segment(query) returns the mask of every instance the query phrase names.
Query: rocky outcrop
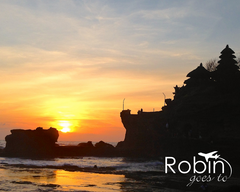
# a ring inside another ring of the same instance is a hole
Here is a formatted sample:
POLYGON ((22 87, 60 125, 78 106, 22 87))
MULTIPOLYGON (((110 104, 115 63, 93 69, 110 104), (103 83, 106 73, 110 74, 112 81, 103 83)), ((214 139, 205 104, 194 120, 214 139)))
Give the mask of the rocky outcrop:
POLYGON ((91 141, 89 141, 86 143, 82 142, 84 143, 79 143, 78 146, 79 147, 90 149, 94 148, 94 146, 91 141))
POLYGON ((125 141, 118 146, 123 150, 128 150, 130 154, 134 154, 138 156, 163 156, 166 154, 173 154, 183 155, 190 152, 197 153, 200 149, 211 150, 218 149, 229 156, 234 157, 234 153, 239 150, 236 146, 240 146, 240 123, 239 119, 240 113, 240 76, 239 67, 234 59, 233 51, 227 46, 221 53, 219 64, 216 71, 210 73, 204 68, 202 64, 186 76, 191 78, 186 81, 184 86, 180 87, 176 86, 174 100, 165 100, 167 105, 162 108, 162 111, 156 112, 147 112, 139 111, 138 114, 131 114, 131 110, 125 110, 120 113, 121 119, 126 130, 125 141))
POLYGON ((7 135, 5 138, 6 142, 6 146, 4 150, 4 155, 8 156, 17 157, 39 157, 50 156, 54 156, 55 150, 55 141, 56 143, 59 136, 57 129, 53 128, 50 128, 46 130, 40 127, 39 127, 35 130, 27 130, 17 129, 11 130, 11 135, 7 135))
POLYGON ((98 157, 99 155, 102 156, 113 156, 117 155, 116 152, 116 150, 114 146, 110 144, 106 143, 102 141, 101 141, 95 144, 95 153, 98 157))
POLYGON ((97 156, 103 157, 119 156, 118 154, 118 150, 113 145, 106 143, 102 141, 99 142, 94 145, 93 145, 91 141, 86 142, 88 143, 80 143, 76 146, 57 146, 56 149, 56 156, 97 156))
POLYGON ((75 145, 63 146, 56 146, 56 156, 60 157, 69 156, 94 156, 95 152, 95 148, 91 141, 86 142, 88 143, 78 143, 80 144, 73 146, 75 145))
POLYGON ((120 114, 122 122, 126 130, 125 139, 123 140, 125 141, 120 144, 118 144, 117 148, 122 152, 128 155, 139 156, 150 156, 155 153, 156 148, 159 144, 159 139, 164 132, 164 129, 160 129, 165 126, 166 122, 166 118, 162 112, 143 112, 142 110, 137 113, 139 114, 131 114, 131 110, 125 110, 120 113, 120 114))
POLYGON ((4 148, 0 147, 0 156, 3 154, 4 148))
POLYGON ((6 146, 4 149, 0 149, 0 156, 15 157, 43 158, 48 157, 53 157, 88 156, 118 156, 118 150, 112 145, 101 141, 93 145, 91 141, 89 141, 86 143, 79 143, 78 145, 70 146, 60 146, 56 144, 59 134, 56 128, 50 128, 46 130, 40 127, 35 130, 27 130, 19 129, 11 130, 11 135, 7 135, 5 138, 6 142, 6 146))

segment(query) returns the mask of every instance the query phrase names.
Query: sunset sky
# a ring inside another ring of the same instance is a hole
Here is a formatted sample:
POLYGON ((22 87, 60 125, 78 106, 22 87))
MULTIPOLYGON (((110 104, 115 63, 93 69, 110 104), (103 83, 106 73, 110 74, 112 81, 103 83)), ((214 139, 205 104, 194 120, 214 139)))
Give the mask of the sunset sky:
POLYGON ((85 0, 40 0, 1 0, 0 6, 0 139, 4 139, 11 129, 35 129, 36 127, 66 129, 70 129, 71 133, 61 133, 59 140, 88 141, 120 141, 124 139, 125 130, 121 122, 120 113, 123 108, 123 101, 125 97, 125 109, 131 109, 134 114, 141 108, 145 111, 160 110, 164 104, 163 92, 167 98, 172 98, 173 87, 177 85, 182 86, 188 72, 196 68, 199 64, 218 57, 227 44, 235 51, 236 56, 240 56, 240 0, 234 0, 225 1, 217 0, 188 1, 170 0, 153 1, 145 0, 104 0, 100 1, 85 0))

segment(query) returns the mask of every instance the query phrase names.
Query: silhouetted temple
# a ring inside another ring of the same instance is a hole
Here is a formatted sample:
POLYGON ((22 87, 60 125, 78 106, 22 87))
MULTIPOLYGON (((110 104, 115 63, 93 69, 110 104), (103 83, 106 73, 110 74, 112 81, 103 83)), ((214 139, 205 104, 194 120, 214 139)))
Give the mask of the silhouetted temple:
POLYGON ((225 49, 221 51, 220 60, 218 61, 219 65, 217 66, 217 70, 213 72, 213 79, 217 82, 224 85, 224 86, 228 86, 232 87, 232 84, 239 83, 240 78, 238 77, 240 76, 239 67, 237 64, 237 61, 235 60, 236 56, 234 54, 235 52, 227 45, 225 49))
POLYGON ((239 128, 240 124, 239 118, 240 114, 240 77, 239 66, 235 58, 234 51, 228 45, 221 52, 219 63, 213 72, 206 70, 202 64, 192 71, 187 74, 188 79, 184 81, 183 87, 175 86, 174 99, 166 99, 167 106, 162 107, 162 111, 150 112, 143 112, 136 114, 131 114, 129 110, 123 110, 120 115, 126 131, 125 139, 121 146, 137 154, 147 154, 158 155, 179 153, 183 155, 185 153, 195 153, 200 150, 207 150, 216 149, 221 150, 225 153, 230 153, 234 151, 239 146, 240 132, 239 128), (226 145, 220 145, 223 141, 226 145))
POLYGON ((190 78, 184 81, 184 85, 185 84, 188 86, 196 86, 208 84, 210 81, 210 72, 205 69, 202 64, 201 62, 200 66, 199 66, 195 69, 187 74, 187 77, 191 77, 190 78))

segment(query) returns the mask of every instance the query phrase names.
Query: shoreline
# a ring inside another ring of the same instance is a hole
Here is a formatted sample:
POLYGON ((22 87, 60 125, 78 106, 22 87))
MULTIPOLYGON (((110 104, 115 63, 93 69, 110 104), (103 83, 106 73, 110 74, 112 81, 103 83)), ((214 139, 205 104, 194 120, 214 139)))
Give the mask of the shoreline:
MULTIPOLYGON (((185 175, 179 174, 166 174, 161 171, 146 171, 148 172, 140 171, 117 171, 113 169, 108 167, 88 168, 81 168, 72 166, 35 166, 11 165, 7 165, 1 164, 0 168, 0 172, 4 170, 8 172, 8 169, 11 173, 13 171, 19 173, 9 181, 12 185, 32 187, 43 187, 55 189, 59 191, 64 191, 65 183, 63 182, 60 183, 58 177, 62 177, 61 174, 63 174, 65 178, 72 179, 71 183, 65 184, 67 185, 71 185, 72 182, 75 186, 81 187, 81 190, 87 186, 88 191, 96 191, 99 187, 103 186, 107 187, 108 191, 115 191, 110 189, 116 187, 116 190, 120 191, 124 189, 127 191, 145 191, 151 189, 153 191, 161 189, 167 192, 170 191, 178 192, 189 191, 203 191, 200 187, 204 184, 195 182, 191 187, 185 187, 189 182, 190 174, 185 175), (53 177, 55 178, 50 180, 44 177, 44 173, 49 173, 50 176, 54 172, 58 173, 53 177), (88 182, 83 178, 90 178, 88 177, 95 178, 87 185, 82 186, 81 182, 88 182), (96 179, 96 177, 101 180, 100 178, 105 178, 103 183, 100 185, 96 179), (26 176, 22 177, 22 175, 28 175, 27 177, 26 176), (111 181, 111 178, 116 181, 111 181), (47 179, 49 181, 46 183, 47 179)), ((213 182, 207 183, 208 191, 211 192, 229 192, 231 188, 239 189, 239 177, 234 176, 229 179, 226 183, 213 182)), ((68 186, 70 190, 74 186, 68 186)), ((0 181, 1 184, 1 178, 0 181)))

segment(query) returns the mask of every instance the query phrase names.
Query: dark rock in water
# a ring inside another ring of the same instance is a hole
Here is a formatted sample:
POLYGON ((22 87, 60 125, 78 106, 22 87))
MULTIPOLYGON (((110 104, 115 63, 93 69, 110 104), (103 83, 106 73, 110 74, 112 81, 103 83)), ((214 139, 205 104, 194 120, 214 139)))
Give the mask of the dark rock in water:
POLYGON ((114 146, 110 144, 106 143, 102 141, 99 142, 95 144, 96 149, 114 149, 114 146))
POLYGON ((76 146, 56 146, 56 156, 111 156, 118 155, 115 153, 116 151, 115 147, 110 144, 101 141, 95 144, 95 147, 90 140, 86 143, 80 143, 76 146))
POLYGON ((88 143, 79 143, 78 145, 74 146, 57 146, 56 149, 56 155, 59 156, 89 156, 94 155, 94 149, 95 149, 91 141, 86 142, 88 143))
POLYGON ((11 135, 7 135, 5 138, 6 142, 6 146, 4 150, 4 155, 8 156, 17 157, 37 157, 50 156, 54 156, 55 143, 55 141, 56 143, 59 136, 58 130, 54 128, 50 128, 46 130, 40 127, 39 127, 35 130, 27 130, 17 129, 11 130, 11 135))
POLYGON ((0 155, 2 155, 4 151, 4 150, 1 146, 0 148, 0 155))
POLYGON ((76 146, 56 146, 55 149, 55 155, 59 157, 60 155, 60 157, 79 156, 85 156, 89 155, 89 150, 83 149, 78 146, 74 145, 76 146))
POLYGON ((78 145, 74 146, 55 146, 56 156, 111 156, 118 155, 115 153, 116 151, 115 147, 110 144, 101 141, 95 144, 95 147, 90 140, 86 143, 79 143, 78 145))
POLYGON ((128 156, 130 157, 134 155, 133 152, 137 149, 135 148, 131 148, 126 142, 122 141, 121 141, 117 143, 116 148, 116 152, 118 156, 126 157, 128 156))
POLYGON ((40 184, 42 185, 38 185, 42 187, 47 187, 56 188, 60 187, 60 185, 54 184, 40 184))
POLYGON ((79 142, 78 147, 89 148, 94 148, 94 144, 93 146, 92 141, 88 141, 87 143, 80 143, 79 142))
POLYGON ((106 143, 102 141, 101 141, 95 144, 95 154, 98 156, 111 156, 115 154, 115 147, 113 145, 106 143))
POLYGON ((117 143, 116 148, 118 149, 122 149, 124 146, 124 141, 121 141, 117 143))
POLYGON ((86 142, 88 143, 79 143, 78 145, 80 152, 81 150, 82 156, 87 156, 94 155, 95 148, 91 141, 86 142))
POLYGON ((0 156, 17 157, 42 158, 49 157, 58 157, 91 156, 112 156, 117 155, 115 147, 110 144, 101 141, 93 145, 91 141, 89 141, 86 143, 79 143, 78 145, 68 146, 60 146, 56 144, 59 134, 56 128, 52 128, 45 130, 39 126, 36 130, 25 130, 19 129, 11 130, 11 135, 7 135, 5 138, 6 142, 6 146, 4 149, 0 149, 0 156))
POLYGON ((19 184, 34 184, 32 182, 28 181, 13 181, 10 183, 19 184))

